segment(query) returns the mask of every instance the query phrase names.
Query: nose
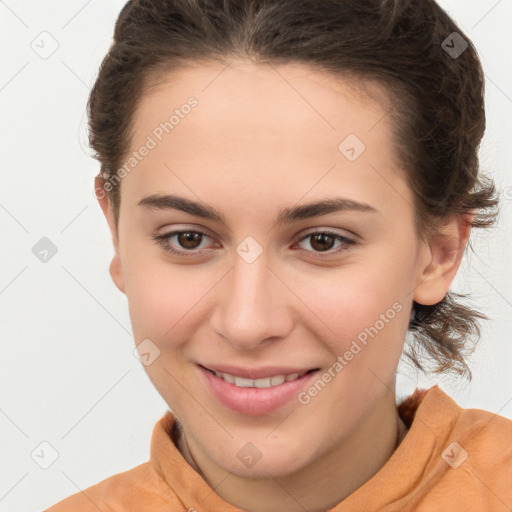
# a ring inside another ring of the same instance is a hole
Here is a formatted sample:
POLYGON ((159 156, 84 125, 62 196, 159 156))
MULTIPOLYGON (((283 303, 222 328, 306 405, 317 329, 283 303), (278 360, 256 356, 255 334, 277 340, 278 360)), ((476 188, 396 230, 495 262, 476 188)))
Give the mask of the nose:
POLYGON ((286 279, 278 275, 276 271, 269 266, 268 260, 264 253, 251 263, 247 262, 236 253, 233 267, 217 287, 216 301, 211 319, 212 329, 238 350, 254 350, 273 341, 286 337, 293 327, 293 294, 287 287, 286 279))

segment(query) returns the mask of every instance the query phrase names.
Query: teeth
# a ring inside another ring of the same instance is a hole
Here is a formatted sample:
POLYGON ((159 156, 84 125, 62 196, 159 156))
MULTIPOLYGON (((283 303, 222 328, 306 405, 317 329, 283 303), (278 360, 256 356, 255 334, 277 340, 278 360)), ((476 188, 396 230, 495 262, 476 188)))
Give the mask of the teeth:
POLYGON ((255 379, 253 382, 254 387, 261 388, 267 388, 271 386, 271 380, 273 380, 269 377, 267 378, 255 379))
POLYGON ((244 378, 240 377, 234 377, 235 379, 235 385, 239 386, 240 387, 253 387, 254 385, 254 381, 251 379, 244 378))
POLYGON ((302 374, 296 373, 285 375, 279 375, 265 378, 255 379, 244 378, 225 373, 218 372, 214 372, 217 377, 222 378, 227 382, 235 385, 239 387, 246 387, 267 388, 280 385, 286 382, 294 381, 305 373, 302 374))
POLYGON ((278 375, 280 376, 275 376, 271 377, 271 381, 270 385, 273 386, 279 385, 284 383, 286 379, 287 378, 283 375, 278 375))
POLYGON ((218 377, 225 378, 223 379, 230 383, 235 384, 235 377, 229 374, 223 374, 219 372, 215 372, 218 377))

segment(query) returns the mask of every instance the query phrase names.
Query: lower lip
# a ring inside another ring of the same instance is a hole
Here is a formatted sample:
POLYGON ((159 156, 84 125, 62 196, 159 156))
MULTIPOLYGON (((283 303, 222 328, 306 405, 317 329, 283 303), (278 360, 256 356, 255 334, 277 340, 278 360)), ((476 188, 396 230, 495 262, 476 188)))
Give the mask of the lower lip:
POLYGON ((239 387, 226 381, 200 366, 198 367, 205 380, 207 385, 215 397, 225 406, 235 411, 248 416, 259 416, 271 413, 297 397, 301 390, 309 384, 316 376, 318 370, 307 374, 293 381, 285 382, 280 385, 267 388, 245 387, 239 387))

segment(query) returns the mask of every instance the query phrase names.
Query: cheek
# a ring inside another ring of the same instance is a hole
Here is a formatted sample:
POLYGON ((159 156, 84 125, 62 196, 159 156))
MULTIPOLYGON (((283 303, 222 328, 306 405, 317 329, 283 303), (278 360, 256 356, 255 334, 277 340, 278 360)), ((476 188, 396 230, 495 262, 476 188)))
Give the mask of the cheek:
POLYGON ((333 368, 334 373, 342 375, 331 390, 337 396, 345 392, 346 386, 353 386, 358 389, 372 388, 374 383, 379 389, 383 382, 391 382, 401 355, 407 331, 408 321, 407 309, 404 305, 407 287, 400 272, 389 268, 387 272, 377 266, 366 265, 354 267, 332 280, 328 286, 317 287, 318 293, 314 298, 316 307, 310 306, 326 324, 330 330, 323 329, 323 343, 327 346, 333 361, 338 361, 338 365, 333 368))
POLYGON ((331 390, 332 397, 324 402, 329 409, 334 401, 345 404, 340 410, 351 410, 358 411, 372 403, 383 389, 393 386, 393 381, 406 337, 409 316, 404 303, 406 296, 401 274, 397 272, 372 272, 366 267, 359 272, 349 272, 346 278, 340 279, 316 297, 319 316, 324 319, 330 330, 322 330, 326 334, 323 342, 332 356, 333 363, 330 368, 336 377, 331 390), (357 393, 348 393, 347 390, 357 390, 357 393))
POLYGON ((126 291, 134 334, 139 338, 150 338, 170 348, 174 346, 173 340, 181 339, 183 331, 196 318, 200 315, 205 303, 204 297, 213 286, 218 279, 212 273, 211 269, 199 272, 197 267, 176 265, 154 257, 132 257, 126 266, 127 273, 125 277, 126 291))
POLYGON ((317 319, 321 321, 326 328, 326 338, 335 340, 340 346, 336 347, 338 352, 344 348, 344 344, 349 343, 367 328, 377 323, 377 327, 381 328, 381 318, 383 314, 387 326, 393 323, 397 324, 401 322, 390 321, 400 317, 400 310, 405 310, 404 304, 406 287, 401 273, 394 269, 385 269, 377 265, 359 263, 342 268, 337 272, 320 274, 316 277, 308 276, 305 280, 295 279, 294 290, 301 297, 317 319))

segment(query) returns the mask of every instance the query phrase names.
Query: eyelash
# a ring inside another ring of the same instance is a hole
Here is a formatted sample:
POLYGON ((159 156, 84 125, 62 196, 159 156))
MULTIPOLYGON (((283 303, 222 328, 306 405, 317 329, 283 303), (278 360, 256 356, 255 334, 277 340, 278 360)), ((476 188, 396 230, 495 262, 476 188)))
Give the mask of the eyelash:
MULTIPOLYGON (((300 249, 306 252, 315 254, 315 257, 323 258, 323 255, 332 256, 344 252, 350 251, 357 243, 356 241, 334 232, 319 230, 310 232, 297 238, 293 241, 294 245, 312 236, 320 234, 330 236, 343 243, 342 247, 335 250, 333 248, 326 251, 309 251, 304 249, 300 249)), ((187 233, 195 233, 210 238, 212 237, 201 231, 195 230, 181 230, 159 235, 152 235, 152 239, 166 251, 174 255, 186 257, 191 257, 195 256, 201 252, 201 250, 184 250, 182 251, 174 249, 169 243, 169 239, 176 235, 187 233)))

